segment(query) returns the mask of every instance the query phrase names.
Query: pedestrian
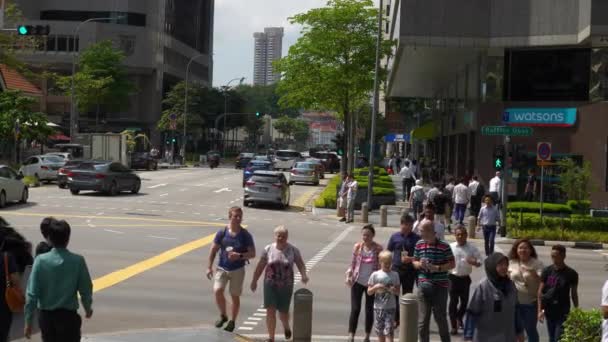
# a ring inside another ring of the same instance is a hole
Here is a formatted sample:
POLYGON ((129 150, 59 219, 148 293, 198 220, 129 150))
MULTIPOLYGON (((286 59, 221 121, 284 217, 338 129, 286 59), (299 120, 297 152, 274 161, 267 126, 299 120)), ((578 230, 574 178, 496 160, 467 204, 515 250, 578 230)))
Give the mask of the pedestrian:
POLYGON ((603 320, 602 323, 602 338, 601 342, 608 342, 608 279, 604 284, 602 288, 601 301, 601 308, 603 320))
POLYGON ((32 331, 33 315, 36 309, 39 309, 39 324, 43 342, 78 342, 81 338, 81 318, 77 311, 79 307, 78 300, 79 295, 87 320, 93 316, 92 301, 93 286, 87 265, 83 256, 73 253, 67 249, 71 234, 71 228, 65 220, 58 221, 54 220, 49 225, 49 239, 53 247, 51 251, 40 255, 35 259, 27 286, 25 312, 25 325, 24 334, 27 339, 31 338, 32 331))
POLYGON ((428 191, 426 195, 427 197, 427 203, 433 203, 436 195, 440 193, 439 185, 435 183, 434 183, 432 188, 428 191))
POLYGON ((340 188, 337 198, 338 198, 338 216, 341 217, 340 222, 344 222, 348 219, 346 218, 347 198, 347 188, 346 186, 348 182, 346 173, 341 174, 341 180, 342 180, 340 188))
POLYGON ((538 318, 541 323, 546 320, 549 337, 549 342, 556 342, 560 341, 563 330, 563 325, 570 311, 570 297, 575 308, 579 307, 578 292, 578 283, 579 277, 576 271, 565 264, 566 252, 566 248, 561 245, 553 245, 551 252, 551 256, 553 264, 545 268, 541 275, 541 280, 538 293, 538 318))
POLYGON ((429 202, 433 205, 435 212, 434 217, 434 221, 439 223, 446 227, 449 227, 448 222, 447 214, 451 201, 451 197, 447 197, 447 193, 442 186, 434 196, 433 195, 432 201, 429 193, 429 202))
POLYGON ((374 321, 375 331, 378 337, 378 341, 382 342, 386 341, 393 342, 395 324, 394 325, 397 306, 396 299, 399 294, 400 288, 400 282, 398 273, 391 270, 393 254, 388 251, 384 251, 379 254, 380 270, 373 272, 369 278, 367 294, 374 297, 374 309, 375 319, 374 321))
POLYGON ((516 309, 516 332, 520 339, 525 331, 529 342, 539 342, 539 337, 537 327, 537 300, 538 290, 541 280, 540 276, 543 269, 543 264, 539 260, 535 248, 528 239, 517 239, 513 245, 509 255, 509 274, 516 287, 518 303, 516 309))
POLYGON ((41 221, 40 226, 40 231, 42 236, 44 240, 42 241, 36 246, 35 253, 36 256, 49 252, 52 248, 48 237, 50 224, 57 220, 52 217, 46 217, 41 221))
POLYGON ((485 189, 483 185, 479 181, 477 176, 473 176, 471 181, 469 184, 469 189, 471 194, 470 207, 471 215, 477 217, 481 208, 482 201, 485 194, 485 189))
POLYGON ((471 192, 464 179, 460 179, 458 185, 454 187, 453 196, 453 200, 455 208, 455 219, 459 224, 463 224, 466 210, 471 197, 471 192))
POLYGON ((485 260, 484 265, 486 276, 474 289, 468 305, 464 336, 464 341, 485 342, 512 342, 516 340, 515 329, 515 316, 517 297, 515 286, 508 276, 509 261, 507 257, 500 253, 493 253, 485 260))
POLYGON ((490 180, 489 187, 489 192, 496 206, 500 206, 501 200, 502 181, 501 176, 501 172, 497 171, 494 177, 490 180))
POLYGON ((451 334, 454 335, 458 334, 458 329, 464 329, 463 319, 466 312, 471 282, 471 275, 473 267, 480 267, 482 258, 478 249, 472 244, 467 241, 467 229, 462 225, 460 225, 454 230, 456 241, 450 244, 455 261, 455 268, 451 270, 449 275, 450 285, 449 293, 450 297, 449 308, 449 314, 451 326, 451 334))
POLYGON ((13 313, 7 303, 5 295, 7 282, 16 288, 21 288, 21 278, 18 272, 16 263, 12 254, 8 252, 2 252, 0 256, 0 290, 2 295, 0 297, 0 342, 7 342, 13 318, 13 313))
POLYGON ((433 222, 427 219, 421 223, 420 229, 422 238, 416 245, 414 255, 414 267, 418 270, 419 306, 419 320, 418 325, 420 342, 430 342, 430 334, 429 329, 431 313, 433 314, 439 330, 440 337, 442 342, 450 342, 450 334, 446 315, 447 311, 447 305, 449 281, 448 272, 455 267, 455 263, 453 254, 449 244, 442 240, 438 239, 434 231, 433 222))
POLYGON ((432 203, 428 203, 424 209, 424 219, 420 220, 418 226, 415 225, 415 230, 414 230, 417 234, 421 235, 420 229, 421 223, 425 220, 432 221, 436 237, 441 240, 445 240, 445 226, 439 222, 435 218, 435 208, 432 203))
POLYGON ((445 189, 446 194, 450 200, 449 205, 449 206, 446 211, 446 218, 448 222, 447 227, 447 229, 451 231, 452 214, 454 211, 454 207, 453 196, 455 185, 455 178, 450 176, 448 179, 448 183, 446 184, 445 189))
POLYGON ((413 173, 414 177, 419 178, 419 168, 418 161, 415 159, 414 158, 411 162, 411 167, 410 165, 411 170, 413 173))
POLYGON ((537 178, 535 174, 535 170, 533 169, 529 169, 526 183, 525 192, 525 201, 534 201, 536 192, 537 190, 537 178))
POLYGON ((416 181, 415 177, 409 166, 410 166, 409 162, 405 161, 403 168, 399 171, 399 175, 402 179, 402 193, 404 202, 408 200, 410 196, 410 194, 412 187, 416 181))
POLYGON ((397 171, 397 170, 401 170, 401 166, 402 160, 399 154, 397 154, 395 158, 396 166, 396 173, 397 171))
POLYGON ((488 195, 484 199, 485 206, 482 209, 481 207, 477 220, 478 231, 479 228, 483 229, 484 243, 484 248, 486 256, 488 256, 494 252, 495 240, 497 225, 500 225, 500 213, 497 207, 494 206, 492 197, 488 195))
POLYGON ((215 236, 212 247, 210 251, 207 275, 208 279, 214 279, 213 289, 217 306, 220 312, 220 317, 215 323, 216 328, 221 328, 227 323, 224 330, 231 332, 235 329, 235 322, 238 316, 240 308, 240 297, 242 292, 245 275, 245 266, 248 260, 255 258, 256 252, 253 238, 251 234, 245 229, 241 225, 243 217, 243 211, 239 206, 230 207, 228 214, 229 222, 228 226, 218 231, 215 236), (231 319, 228 321, 226 299, 224 293, 229 282, 229 291, 232 301, 231 319), (220 254, 218 266, 214 275, 213 266, 214 260, 218 251, 220 254))
POLYGON ((294 272, 293 267, 295 263, 301 275, 301 280, 304 284, 308 283, 308 278, 305 264, 300 253, 299 249, 288 242, 288 230, 282 225, 274 228, 274 234, 275 242, 266 246, 263 251, 253 276, 251 284, 251 289, 254 293, 257 288, 257 283, 262 274, 265 274, 263 283, 264 303, 264 307, 266 310, 266 319, 267 329, 269 336, 268 342, 274 342, 275 338, 276 322, 276 312, 279 311, 279 317, 283 325, 285 338, 288 341, 292 336, 292 332, 289 321, 289 311, 293 293, 294 285, 294 272))
POLYGON ((363 227, 361 231, 362 241, 355 243, 350 267, 346 273, 346 284, 351 288, 351 309, 349 319, 349 341, 354 341, 356 333, 362 302, 362 297, 365 293, 365 336, 364 341, 369 342, 374 319, 374 296, 367 293, 367 287, 371 274, 379 269, 379 255, 382 250, 382 246, 374 241, 375 231, 373 225, 369 224, 363 227))
POLYGON ((347 216, 346 223, 350 223, 354 222, 354 216, 356 197, 358 189, 358 183, 352 174, 347 175, 347 183, 346 187, 347 191, 346 195, 347 203, 347 216))
POLYGON ((32 244, 28 241, 12 227, 11 228, 7 221, 0 217, 0 252, 7 252, 11 254, 17 267, 17 273, 23 275, 27 268, 33 264, 32 249, 32 244))
POLYGON ((422 184, 422 180, 418 179, 415 184, 417 184, 411 189, 411 193, 409 197, 409 204, 414 213, 414 218, 416 218, 418 213, 423 210, 423 204, 426 197, 423 185, 422 184))

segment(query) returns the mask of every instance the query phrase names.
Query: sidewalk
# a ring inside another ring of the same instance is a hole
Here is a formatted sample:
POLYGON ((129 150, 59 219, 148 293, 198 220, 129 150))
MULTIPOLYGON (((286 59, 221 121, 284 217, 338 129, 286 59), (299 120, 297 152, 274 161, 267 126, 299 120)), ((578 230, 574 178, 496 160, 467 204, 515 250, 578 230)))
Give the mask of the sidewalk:
POLYGON ((233 333, 229 333, 213 327, 192 327, 190 328, 162 329, 151 329, 128 332, 92 335, 93 336, 83 336, 82 341, 93 342, 139 342, 143 341, 150 342, 164 342, 168 341, 177 342, 197 342, 201 341, 210 342, 224 342, 228 341, 249 342, 254 340, 233 333))

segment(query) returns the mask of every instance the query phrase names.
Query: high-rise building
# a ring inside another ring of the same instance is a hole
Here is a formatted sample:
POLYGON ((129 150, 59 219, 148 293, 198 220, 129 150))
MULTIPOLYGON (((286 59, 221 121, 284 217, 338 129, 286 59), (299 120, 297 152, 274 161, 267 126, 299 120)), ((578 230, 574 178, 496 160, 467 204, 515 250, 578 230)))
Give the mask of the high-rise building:
MULTIPOLYGON (((149 134, 156 143, 160 140, 156 125, 161 116, 163 96, 172 86, 185 78, 186 66, 192 57, 197 56, 190 68, 189 80, 208 85, 212 83, 212 66, 214 0, 119 0, 106 1, 88 0, 56 0, 50 1, 28 0, 16 0, 26 19, 24 23, 50 25, 51 33, 43 44, 37 50, 20 52, 20 57, 34 68, 43 66, 61 74, 70 75, 72 60, 88 46, 103 40, 111 40, 125 55, 124 65, 137 90, 132 97, 128 108, 120 111, 102 107, 100 117, 96 117, 95 110, 78 114, 78 131, 89 132, 97 129, 104 132, 133 128, 149 134), (108 20, 94 20, 84 23, 94 18, 111 18, 108 20)), ((47 114, 53 121, 65 127, 69 127, 70 105, 68 96, 48 96, 47 114)), ((48 84, 50 94, 53 86, 48 84)))
POLYGON ((281 27, 270 27, 264 29, 264 32, 258 32, 254 33, 255 42, 254 53, 254 85, 268 85, 274 83, 280 79, 280 74, 275 72, 273 69, 272 63, 282 57, 282 42, 284 33, 284 29, 281 27))

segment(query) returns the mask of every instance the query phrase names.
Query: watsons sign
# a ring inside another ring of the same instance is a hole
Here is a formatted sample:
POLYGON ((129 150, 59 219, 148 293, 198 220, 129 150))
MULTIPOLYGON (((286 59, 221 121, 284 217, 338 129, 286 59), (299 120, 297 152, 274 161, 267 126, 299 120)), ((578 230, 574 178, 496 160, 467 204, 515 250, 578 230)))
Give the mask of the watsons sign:
POLYGON ((544 126, 567 127, 573 126, 576 122, 576 118, 577 108, 508 108, 503 114, 503 123, 513 126, 544 126))

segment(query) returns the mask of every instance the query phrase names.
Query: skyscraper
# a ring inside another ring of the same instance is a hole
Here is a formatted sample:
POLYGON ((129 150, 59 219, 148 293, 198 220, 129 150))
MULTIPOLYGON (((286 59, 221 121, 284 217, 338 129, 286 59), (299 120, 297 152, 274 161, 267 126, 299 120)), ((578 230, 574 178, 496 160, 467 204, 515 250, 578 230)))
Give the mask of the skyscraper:
POLYGON ((254 53, 254 85, 267 85, 272 84, 279 80, 280 74, 273 71, 272 63, 282 57, 282 42, 284 33, 284 29, 281 27, 270 27, 264 29, 264 32, 258 32, 254 33, 255 42, 254 53))

